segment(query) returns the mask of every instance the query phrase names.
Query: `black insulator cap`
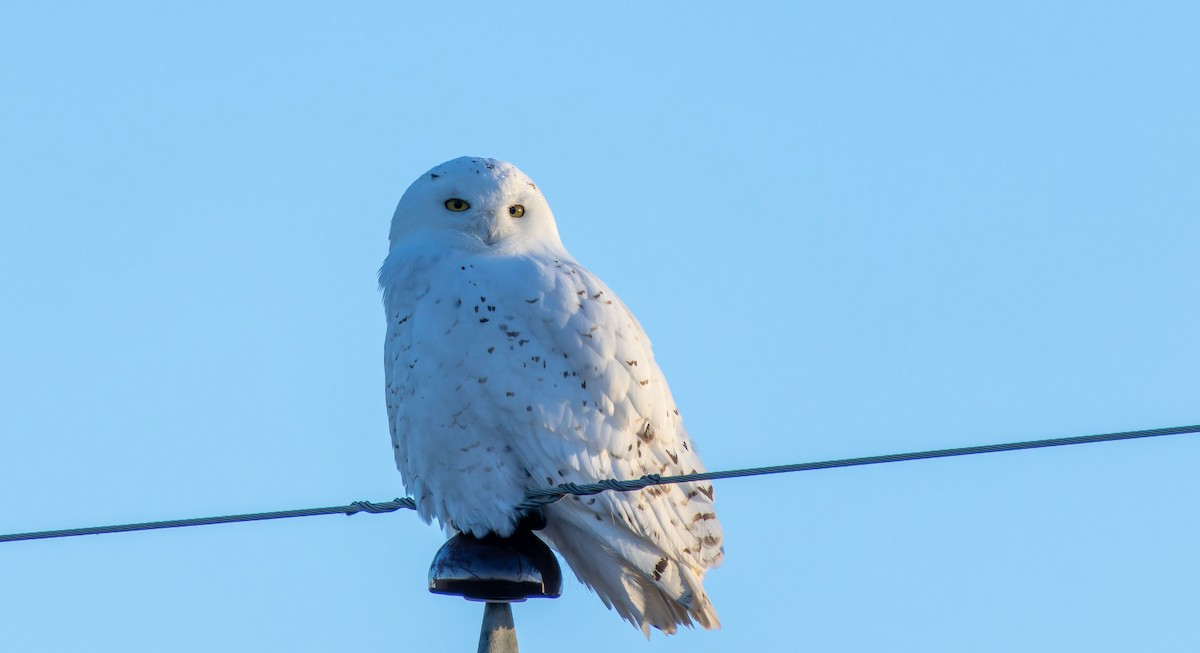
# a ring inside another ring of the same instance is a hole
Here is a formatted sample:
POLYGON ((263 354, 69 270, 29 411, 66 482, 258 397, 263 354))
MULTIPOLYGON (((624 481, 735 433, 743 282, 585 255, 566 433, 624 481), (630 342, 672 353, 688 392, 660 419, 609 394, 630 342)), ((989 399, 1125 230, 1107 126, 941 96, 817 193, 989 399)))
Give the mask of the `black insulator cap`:
POLYGON ((519 602, 531 598, 558 598, 561 594, 562 574, 557 559, 547 545, 530 530, 521 528, 508 538, 492 534, 479 539, 461 532, 446 542, 436 554, 429 571, 429 589, 432 593, 458 595, 470 600, 494 602, 519 602))

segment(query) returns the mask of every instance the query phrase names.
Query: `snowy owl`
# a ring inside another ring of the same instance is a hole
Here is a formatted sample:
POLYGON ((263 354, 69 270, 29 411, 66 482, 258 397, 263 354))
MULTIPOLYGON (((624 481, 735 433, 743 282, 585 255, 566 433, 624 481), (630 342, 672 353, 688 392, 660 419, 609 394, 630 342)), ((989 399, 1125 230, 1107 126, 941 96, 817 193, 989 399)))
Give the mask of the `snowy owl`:
MULTIPOLYGON (((379 273, 387 320, 385 347, 386 401, 396 463, 423 519, 480 537, 489 533, 510 536, 523 516, 516 508, 528 490, 605 479, 704 471, 641 325, 609 287, 574 260, 561 243, 553 215, 539 188, 513 164, 488 158, 462 157, 435 167, 416 180, 402 196, 391 222, 389 253, 379 273)), ((561 554, 580 580, 595 591, 603 602, 648 635, 650 626, 672 634, 680 624, 719 628, 717 615, 701 584, 706 571, 723 560, 722 531, 714 512, 712 485, 698 483, 652 487, 636 493, 607 492, 589 497, 571 496, 544 508, 545 527, 536 533, 561 554)))

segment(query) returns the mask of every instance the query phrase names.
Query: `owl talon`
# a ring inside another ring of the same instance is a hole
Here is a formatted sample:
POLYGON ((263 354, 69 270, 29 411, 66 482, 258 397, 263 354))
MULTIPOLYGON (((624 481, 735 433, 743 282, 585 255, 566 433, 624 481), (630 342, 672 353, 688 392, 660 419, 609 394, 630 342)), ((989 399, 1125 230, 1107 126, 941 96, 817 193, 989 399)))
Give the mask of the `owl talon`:
POLYGON ((544 511, 540 508, 535 508, 522 515, 518 520, 516 526, 517 531, 525 529, 532 531, 536 531, 544 529, 548 523, 544 511))

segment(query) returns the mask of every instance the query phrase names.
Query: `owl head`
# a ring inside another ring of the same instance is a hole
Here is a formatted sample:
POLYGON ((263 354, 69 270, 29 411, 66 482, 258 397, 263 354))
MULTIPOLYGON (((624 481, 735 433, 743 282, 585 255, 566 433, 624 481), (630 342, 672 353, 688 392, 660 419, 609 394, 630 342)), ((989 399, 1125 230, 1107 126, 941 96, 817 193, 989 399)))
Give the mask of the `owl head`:
POLYGON ((508 254, 549 249, 562 249, 555 221, 545 198, 528 176, 508 162, 480 157, 460 157, 434 167, 412 183, 403 195, 393 216, 390 235, 391 246, 418 241, 478 251, 508 254))

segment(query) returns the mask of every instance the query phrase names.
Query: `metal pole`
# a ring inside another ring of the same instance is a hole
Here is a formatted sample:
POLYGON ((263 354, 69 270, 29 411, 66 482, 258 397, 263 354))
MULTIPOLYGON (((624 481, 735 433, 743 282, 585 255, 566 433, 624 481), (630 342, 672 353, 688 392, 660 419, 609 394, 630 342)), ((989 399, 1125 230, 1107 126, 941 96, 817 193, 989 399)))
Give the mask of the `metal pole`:
POLYGON ((485 608, 477 653, 518 653, 518 647, 510 603, 501 603, 487 602, 485 608))

